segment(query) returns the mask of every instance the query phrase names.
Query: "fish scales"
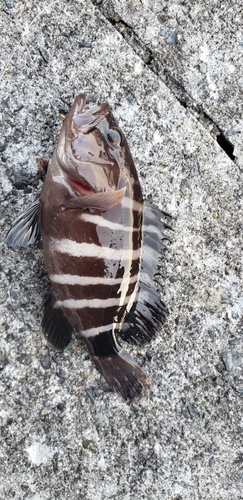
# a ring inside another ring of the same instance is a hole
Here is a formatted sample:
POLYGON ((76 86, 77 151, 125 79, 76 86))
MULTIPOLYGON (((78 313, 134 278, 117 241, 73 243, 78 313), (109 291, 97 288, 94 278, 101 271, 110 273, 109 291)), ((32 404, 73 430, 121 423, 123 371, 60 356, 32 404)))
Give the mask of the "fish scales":
POLYGON ((113 391, 129 402, 139 398, 149 386, 149 380, 127 351, 119 347, 117 335, 130 343, 141 344, 152 339, 165 318, 166 308, 155 288, 153 277, 157 270, 158 258, 163 246, 162 240, 166 237, 163 231, 162 213, 148 201, 144 201, 138 176, 125 137, 117 125, 108 104, 88 108, 85 102, 85 96, 81 94, 76 99, 63 123, 56 149, 48 165, 40 199, 25 210, 15 221, 7 236, 9 246, 27 246, 37 240, 40 224, 42 232, 44 259, 52 287, 46 295, 43 302, 44 313, 42 323, 43 333, 50 344, 62 350, 70 341, 74 326, 86 342, 93 360, 113 391))
MULTIPOLYGON (((65 212, 58 216, 58 220, 61 227, 65 227, 65 239, 54 239, 53 236, 48 236, 46 241, 43 234, 43 244, 45 260, 48 261, 47 267, 50 277, 54 274, 58 276, 64 276, 60 269, 60 261, 62 266, 63 255, 69 257, 65 263, 65 272, 72 274, 74 268, 76 275, 89 277, 90 269, 96 269, 96 275, 102 276, 104 281, 95 285, 83 284, 74 287, 72 284, 52 282, 54 291, 58 298, 57 305, 65 310, 66 314, 75 314, 75 327, 84 330, 100 325, 104 327, 104 321, 108 316, 108 325, 116 315, 121 321, 122 316, 137 283, 137 279, 130 282, 130 278, 138 275, 141 246, 141 231, 136 231, 136 244, 134 249, 131 242, 133 212, 128 216, 128 208, 123 209, 121 201, 119 221, 129 218, 131 225, 131 232, 111 228, 104 222, 100 225, 95 213, 95 223, 84 221, 78 214, 78 232, 76 223, 62 224, 62 216, 65 220, 65 212), (105 278, 114 280, 112 285, 105 285, 105 278), (66 309, 79 310, 79 314, 69 313, 66 309), (118 275, 121 281, 118 286, 114 282, 118 275), (46 258, 45 249, 49 252, 46 258), (48 250, 51 245, 52 253, 48 250), (124 297, 124 287, 126 288, 124 297)), ((50 225, 55 224, 55 220, 51 221, 51 216, 47 214, 50 225)), ((43 219, 45 216, 46 203, 43 203, 43 219)), ((56 219, 55 211, 52 218, 56 219)), ((45 192, 41 195, 45 197, 45 192)))

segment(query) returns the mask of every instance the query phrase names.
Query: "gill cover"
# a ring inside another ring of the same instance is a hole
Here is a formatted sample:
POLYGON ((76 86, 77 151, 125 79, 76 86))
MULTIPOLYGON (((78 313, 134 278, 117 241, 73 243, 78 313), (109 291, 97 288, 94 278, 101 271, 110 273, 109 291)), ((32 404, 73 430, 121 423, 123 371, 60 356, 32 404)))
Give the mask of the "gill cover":
POLYGON ((76 99, 65 120, 61 132, 57 147, 56 155, 58 163, 65 175, 67 181, 71 186, 75 193, 75 197, 66 204, 67 208, 82 208, 87 207, 105 211, 106 210, 113 207, 121 201, 125 193, 125 186, 119 186, 119 183, 124 162, 122 148, 122 136, 120 132, 117 128, 111 110, 107 104, 103 104, 89 108, 85 107, 85 95, 80 95, 76 99))

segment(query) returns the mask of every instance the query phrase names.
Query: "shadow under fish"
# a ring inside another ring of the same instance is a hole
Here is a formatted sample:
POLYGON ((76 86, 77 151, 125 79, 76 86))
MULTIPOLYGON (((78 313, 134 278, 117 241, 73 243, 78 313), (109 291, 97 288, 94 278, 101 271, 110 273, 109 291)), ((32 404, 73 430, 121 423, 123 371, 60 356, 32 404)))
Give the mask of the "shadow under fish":
POLYGON ((166 307, 162 301, 153 281, 164 239, 169 239, 164 233, 164 228, 171 228, 161 220, 165 214, 148 201, 144 201, 136 170, 125 137, 117 125, 108 104, 103 104, 88 108, 85 103, 85 96, 81 94, 76 99, 64 121, 54 154, 48 164, 42 158, 41 165, 44 181, 40 199, 33 203, 16 219, 7 236, 7 245, 26 247, 35 243, 42 233, 44 258, 51 283, 51 289, 44 297, 42 327, 45 338, 54 348, 63 349, 70 343, 73 328, 77 329, 87 344, 93 360, 113 391, 128 402, 138 399, 150 385, 148 379, 129 353, 119 347, 117 336, 128 342, 139 345, 150 341, 156 334, 166 315, 166 307))

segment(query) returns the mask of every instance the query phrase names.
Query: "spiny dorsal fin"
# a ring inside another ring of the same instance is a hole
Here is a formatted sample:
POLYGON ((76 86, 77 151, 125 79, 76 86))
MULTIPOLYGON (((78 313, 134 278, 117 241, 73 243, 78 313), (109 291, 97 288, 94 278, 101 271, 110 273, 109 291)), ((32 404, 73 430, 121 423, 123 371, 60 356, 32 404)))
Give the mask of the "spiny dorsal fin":
POLYGON ((169 240, 169 237, 164 233, 164 229, 172 229, 162 219, 163 215, 170 215, 161 211, 150 202, 147 199, 144 204, 143 237, 143 241, 140 274, 136 299, 123 324, 119 334, 121 338, 129 343, 140 345, 151 341, 156 335, 160 327, 164 322, 168 311, 160 296, 155 286, 154 279, 157 272, 158 261, 161 251, 166 248, 163 243, 164 238, 169 240))

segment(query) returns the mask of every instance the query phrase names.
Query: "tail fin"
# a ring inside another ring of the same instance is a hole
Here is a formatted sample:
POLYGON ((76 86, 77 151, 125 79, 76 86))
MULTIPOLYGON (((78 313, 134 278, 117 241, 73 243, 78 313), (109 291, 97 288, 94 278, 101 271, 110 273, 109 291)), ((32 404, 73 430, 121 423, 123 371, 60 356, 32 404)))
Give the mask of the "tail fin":
POLYGON ((98 369, 104 377, 112 390, 126 402, 132 402, 139 399, 150 386, 149 382, 146 376, 130 355, 123 348, 119 353, 115 353, 110 356, 101 356, 103 357, 93 356, 93 359, 98 369))

